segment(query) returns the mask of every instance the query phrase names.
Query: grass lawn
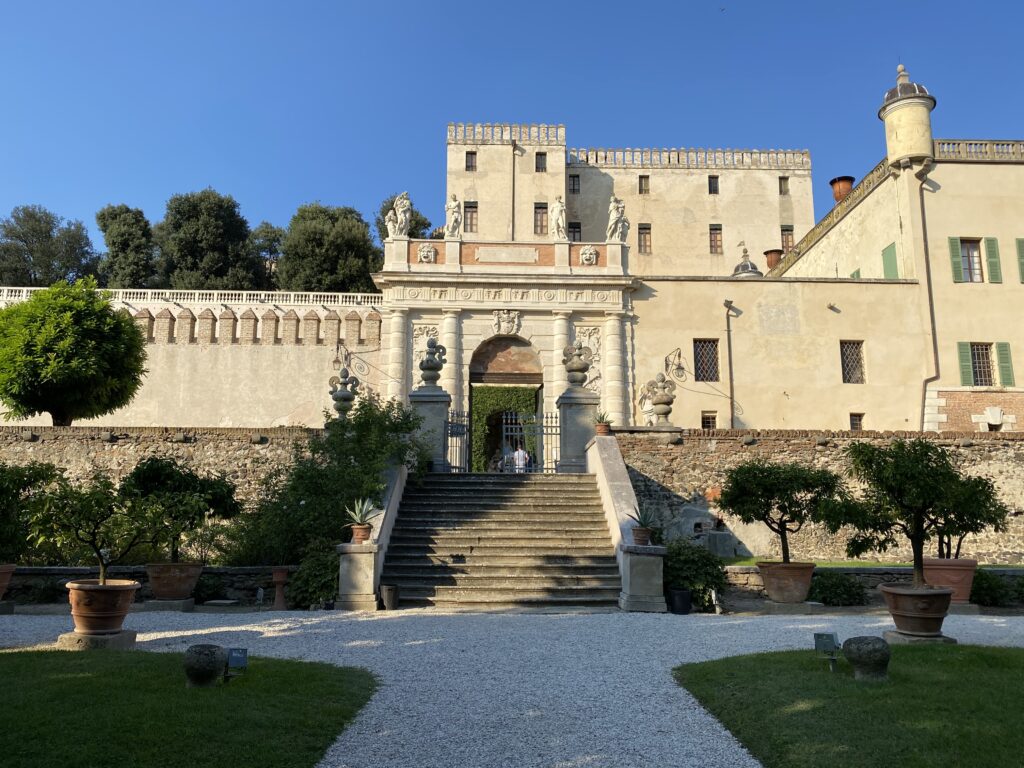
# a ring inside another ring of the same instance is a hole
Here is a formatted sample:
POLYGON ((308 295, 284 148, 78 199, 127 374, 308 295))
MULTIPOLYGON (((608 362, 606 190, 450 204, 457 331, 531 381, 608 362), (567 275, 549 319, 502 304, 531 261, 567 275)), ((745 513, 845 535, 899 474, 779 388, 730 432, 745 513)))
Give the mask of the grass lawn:
POLYGON ((1024 649, 959 646, 894 646, 888 683, 855 683, 850 666, 841 658, 837 674, 830 673, 827 662, 810 650, 751 655, 677 667, 673 675, 768 768, 894 768, 913 768, 940 765, 980 768, 1024 765, 1024 731, 1020 719, 1024 704, 1024 649))
POLYGON ((6 768, 105 768, 109 766, 151 768, 259 767, 298 768, 315 765, 346 725, 367 702, 375 689, 375 678, 366 670, 283 660, 250 657, 248 671, 225 685, 204 689, 186 688, 182 654, 100 651, 76 652, 44 651, 0 652, 0 680, 3 684, 3 724, 0 728, 0 764, 6 768))

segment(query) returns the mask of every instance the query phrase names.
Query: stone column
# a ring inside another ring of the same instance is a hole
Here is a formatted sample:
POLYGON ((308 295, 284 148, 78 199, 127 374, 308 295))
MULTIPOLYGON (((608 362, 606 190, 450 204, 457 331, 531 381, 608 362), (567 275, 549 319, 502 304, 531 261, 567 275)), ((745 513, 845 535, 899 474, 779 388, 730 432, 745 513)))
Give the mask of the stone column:
POLYGON ((549 401, 552 395, 556 400, 568 387, 567 373, 564 365, 563 358, 564 350, 569 345, 570 322, 572 311, 556 310, 552 312, 553 318, 553 339, 551 379, 552 379, 551 396, 544 398, 549 401))
POLYGON ((404 308, 392 309, 388 339, 389 359, 388 373, 391 378, 388 384, 388 396, 402 402, 406 401, 407 394, 406 383, 407 379, 408 339, 408 310, 404 308))
POLYGON ((573 351, 564 358, 566 375, 569 385, 556 402, 559 412, 559 445, 560 453, 556 472, 561 473, 586 473, 586 447, 595 435, 595 418, 600 400, 599 396, 583 387, 590 364, 589 354, 578 339, 573 351))
POLYGON ((461 347, 462 343, 461 324, 461 309, 443 309, 443 317, 440 332, 440 340, 447 351, 447 363, 441 372, 440 387, 450 394, 453 407, 457 410, 464 410, 462 377, 463 378, 461 347))
POLYGON ((416 435, 428 447, 431 464, 431 471, 440 472, 447 471, 447 437, 445 427, 452 401, 450 395, 437 384, 446 362, 444 345, 438 345, 433 338, 428 338, 425 358, 419 365, 422 383, 409 394, 409 404, 422 419, 416 435))
POLYGON ((624 320, 626 313, 622 311, 606 312, 603 337, 603 369, 602 373, 603 383, 603 406, 616 426, 627 426, 629 421, 629 410, 627 406, 626 371, 624 349, 624 320))

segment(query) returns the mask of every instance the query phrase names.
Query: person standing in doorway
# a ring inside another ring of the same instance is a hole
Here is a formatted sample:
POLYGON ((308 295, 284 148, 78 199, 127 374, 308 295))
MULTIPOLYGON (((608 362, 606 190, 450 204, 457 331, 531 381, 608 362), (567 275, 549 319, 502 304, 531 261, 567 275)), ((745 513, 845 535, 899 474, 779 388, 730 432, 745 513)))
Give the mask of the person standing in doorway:
POLYGON ((529 454, 520 443, 513 455, 513 461, 516 473, 525 473, 529 459, 529 454))

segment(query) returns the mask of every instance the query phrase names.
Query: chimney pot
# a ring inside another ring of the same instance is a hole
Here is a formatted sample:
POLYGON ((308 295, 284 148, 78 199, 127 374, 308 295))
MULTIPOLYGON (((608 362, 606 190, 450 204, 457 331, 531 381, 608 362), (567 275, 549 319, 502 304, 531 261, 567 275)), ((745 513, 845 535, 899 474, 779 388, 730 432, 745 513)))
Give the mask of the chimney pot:
POLYGON ((840 202, 849 194, 852 189, 854 180, 854 176, 840 176, 833 179, 829 182, 832 188, 834 199, 836 203, 840 202))

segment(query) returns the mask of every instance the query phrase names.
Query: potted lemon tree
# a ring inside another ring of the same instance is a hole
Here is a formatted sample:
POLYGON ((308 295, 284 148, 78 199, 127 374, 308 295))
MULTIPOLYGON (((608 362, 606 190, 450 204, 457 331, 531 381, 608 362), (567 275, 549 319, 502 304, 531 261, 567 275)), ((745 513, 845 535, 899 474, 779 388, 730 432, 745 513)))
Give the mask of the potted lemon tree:
POLYGON ((792 562, 789 537, 802 529, 805 524, 819 517, 825 509, 845 497, 845 488, 841 478, 831 471, 793 463, 775 463, 751 461, 735 467, 729 471, 718 502, 720 508, 749 524, 761 522, 779 538, 782 563, 766 561, 757 562, 768 598, 774 602, 799 603, 806 601, 815 567, 814 562, 792 562))

